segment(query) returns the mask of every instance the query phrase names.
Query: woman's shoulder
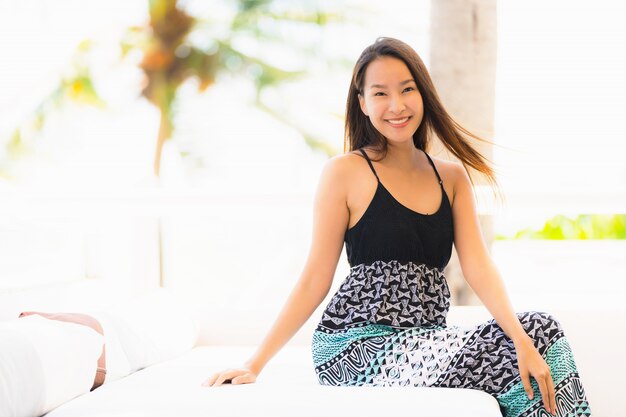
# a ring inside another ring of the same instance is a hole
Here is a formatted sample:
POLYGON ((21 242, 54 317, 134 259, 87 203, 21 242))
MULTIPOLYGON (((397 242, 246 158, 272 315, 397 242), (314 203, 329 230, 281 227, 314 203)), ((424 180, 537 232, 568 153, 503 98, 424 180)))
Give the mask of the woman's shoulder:
POLYGON ((327 181, 334 184, 335 188, 342 188, 346 190, 357 180, 362 177, 363 170, 367 168, 367 165, 364 166, 363 162, 364 158, 362 154, 358 151, 352 151, 330 157, 325 163, 322 171, 322 175, 325 179, 327 181))
POLYGON ((433 156, 430 154, 428 154, 440 175, 445 175, 451 177, 456 177, 460 171, 464 171, 464 168, 461 162, 441 158, 433 156))
POLYGON ((463 185, 468 177, 465 167, 460 161, 451 160, 435 157, 434 157, 429 154, 444 184, 445 188, 451 190, 452 196, 450 200, 453 201, 460 185, 463 185))
POLYGON ((362 154, 359 150, 355 150, 333 156, 327 161, 326 166, 332 169, 338 173, 348 174, 352 172, 356 169, 358 170, 364 158, 362 154))
POLYGON ((352 163, 351 161, 352 157, 345 153, 343 154, 335 155, 327 159, 323 166, 322 175, 331 179, 334 181, 339 181, 343 179, 350 172, 352 163))

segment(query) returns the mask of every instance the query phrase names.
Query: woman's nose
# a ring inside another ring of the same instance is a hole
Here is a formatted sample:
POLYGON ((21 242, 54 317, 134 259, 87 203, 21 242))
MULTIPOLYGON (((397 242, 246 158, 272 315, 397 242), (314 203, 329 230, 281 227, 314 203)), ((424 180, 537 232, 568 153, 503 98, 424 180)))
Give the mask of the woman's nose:
POLYGON ((390 111, 394 113, 401 113, 405 108, 404 101, 402 97, 403 96, 396 96, 391 98, 390 105, 390 111))

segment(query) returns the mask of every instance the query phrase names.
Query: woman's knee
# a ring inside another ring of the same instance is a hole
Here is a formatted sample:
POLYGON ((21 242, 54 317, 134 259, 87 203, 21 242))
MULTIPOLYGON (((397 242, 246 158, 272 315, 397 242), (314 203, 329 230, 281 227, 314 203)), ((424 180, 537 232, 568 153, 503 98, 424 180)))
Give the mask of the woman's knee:
POLYGON ((557 318, 552 314, 548 312, 542 311, 526 311, 517 314, 523 324, 525 323, 530 324, 534 324, 538 322, 544 327, 562 329, 561 324, 557 318))

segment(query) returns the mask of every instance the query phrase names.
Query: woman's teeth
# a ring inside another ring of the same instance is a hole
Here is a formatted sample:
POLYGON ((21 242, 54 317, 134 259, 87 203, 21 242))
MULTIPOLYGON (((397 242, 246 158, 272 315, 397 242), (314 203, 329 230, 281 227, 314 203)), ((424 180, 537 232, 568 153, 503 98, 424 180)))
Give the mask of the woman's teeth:
POLYGON ((395 120, 387 120, 392 124, 401 124, 406 122, 409 118, 410 117, 406 117, 406 118, 395 120))

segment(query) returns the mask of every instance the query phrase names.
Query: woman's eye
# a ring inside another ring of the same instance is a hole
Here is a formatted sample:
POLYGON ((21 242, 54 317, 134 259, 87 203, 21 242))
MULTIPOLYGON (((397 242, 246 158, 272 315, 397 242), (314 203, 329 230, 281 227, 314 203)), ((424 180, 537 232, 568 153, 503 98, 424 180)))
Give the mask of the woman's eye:
MULTIPOLYGON (((377 92, 372 95, 377 96, 382 96, 386 94, 383 92, 377 92)), ((412 91, 416 89, 413 87, 408 87, 403 90, 405 91, 412 91)))

